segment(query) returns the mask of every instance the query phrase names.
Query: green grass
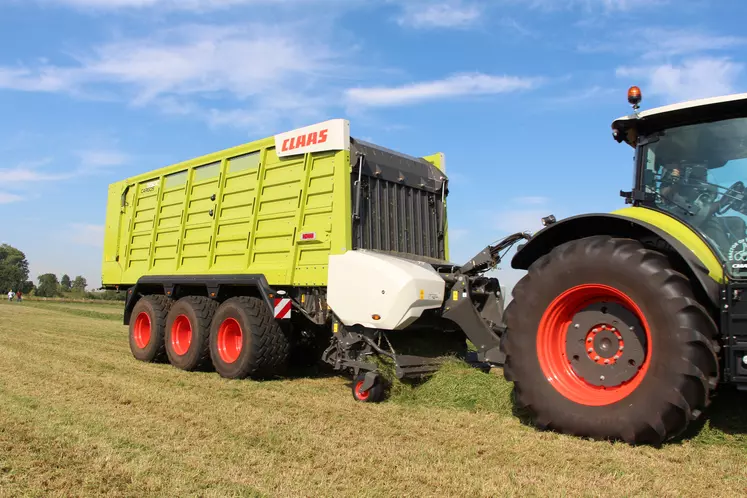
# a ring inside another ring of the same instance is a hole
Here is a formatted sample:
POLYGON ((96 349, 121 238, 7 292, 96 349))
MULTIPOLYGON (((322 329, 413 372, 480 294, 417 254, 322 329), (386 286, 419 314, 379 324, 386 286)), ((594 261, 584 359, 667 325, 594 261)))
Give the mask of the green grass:
POLYGON ((391 402, 414 407, 436 407, 444 409, 464 410, 474 412, 489 412, 506 415, 510 415, 513 407, 511 400, 512 384, 504 380, 501 371, 496 369, 491 373, 486 373, 474 368, 457 358, 445 356, 440 358, 443 362, 439 370, 422 381, 401 381, 395 378, 393 364, 377 359, 369 359, 378 365, 389 385, 388 398, 391 402))
POLYGON ((86 304, 99 306, 103 307, 107 306, 114 307, 121 307, 125 304, 123 300, 88 299, 84 297, 80 297, 74 294, 68 294, 61 297, 48 298, 31 295, 24 295, 23 298, 24 302, 32 301, 33 302, 58 303, 73 304, 86 304))
POLYGON ((3 303, 0 314, 0 496, 372 496, 595 496, 606 493, 627 496, 742 496, 747 488, 747 397, 727 393, 713 405, 708 423, 683 439, 658 449, 590 441, 534 430, 513 414, 510 386, 499 372, 483 373, 454 361, 447 362, 442 370, 421 385, 398 384, 390 401, 373 405, 353 402, 348 378, 320 375, 261 382, 224 380, 213 372, 187 373, 165 364, 147 364, 133 360, 128 348, 127 329, 114 320, 81 316, 62 306, 58 303, 31 306, 3 303))
POLYGON ((16 302, 12 303, 3 302, 9 306, 22 306, 40 309, 52 310, 77 316, 89 318, 117 321, 121 322, 123 318, 124 303, 115 308, 110 305, 94 304, 84 304, 61 301, 38 301, 30 300, 19 303, 16 302))

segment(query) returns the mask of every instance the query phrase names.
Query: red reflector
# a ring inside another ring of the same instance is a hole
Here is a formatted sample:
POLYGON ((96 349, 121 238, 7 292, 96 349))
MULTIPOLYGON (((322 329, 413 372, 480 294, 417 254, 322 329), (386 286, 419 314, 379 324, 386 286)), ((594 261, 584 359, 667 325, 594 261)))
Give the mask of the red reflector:
POLYGON ((316 233, 314 232, 309 232, 305 233, 302 233, 301 236, 301 240, 315 240, 316 238, 316 233))

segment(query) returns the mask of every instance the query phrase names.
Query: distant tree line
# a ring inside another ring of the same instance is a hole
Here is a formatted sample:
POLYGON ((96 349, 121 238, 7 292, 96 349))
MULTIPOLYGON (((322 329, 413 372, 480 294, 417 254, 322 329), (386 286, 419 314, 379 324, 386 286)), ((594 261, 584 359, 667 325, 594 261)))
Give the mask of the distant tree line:
POLYGON ((29 264, 24 253, 18 249, 7 244, 1 244, 0 249, 0 291, 4 294, 11 290, 16 292, 20 290, 23 294, 46 298, 67 297, 107 300, 125 300, 125 294, 112 291, 100 292, 86 292, 88 284, 84 277, 78 276, 71 280, 70 275, 64 274, 59 280, 55 274, 49 273, 38 276, 38 285, 29 279, 29 264))

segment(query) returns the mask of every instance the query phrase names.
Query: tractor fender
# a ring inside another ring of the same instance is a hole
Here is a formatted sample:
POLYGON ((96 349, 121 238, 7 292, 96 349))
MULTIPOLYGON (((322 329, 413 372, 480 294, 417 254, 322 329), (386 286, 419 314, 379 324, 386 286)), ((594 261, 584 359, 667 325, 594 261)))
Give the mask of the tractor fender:
POLYGON ((512 268, 526 270, 538 259, 548 253, 555 247, 569 241, 596 235, 609 235, 615 237, 622 237, 645 241, 651 240, 655 243, 657 238, 665 243, 663 248, 659 243, 654 248, 662 250, 670 256, 678 267, 696 286, 700 296, 708 299, 715 307, 719 309, 720 287, 703 262, 684 244, 666 231, 650 223, 621 215, 605 213, 594 213, 570 217, 550 225, 537 232, 528 242, 519 247, 511 262, 512 268))

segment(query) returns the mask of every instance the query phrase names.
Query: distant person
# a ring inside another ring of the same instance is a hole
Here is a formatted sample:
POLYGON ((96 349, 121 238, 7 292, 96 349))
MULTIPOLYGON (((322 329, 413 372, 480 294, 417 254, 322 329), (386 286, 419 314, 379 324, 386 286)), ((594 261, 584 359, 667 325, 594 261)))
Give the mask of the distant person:
POLYGON ((14 297, 14 293, 11 289, 8 293, 8 301, 11 303, 14 297))
POLYGON ((17 302, 22 302, 22 292, 23 291, 19 290, 16 295, 17 302))

